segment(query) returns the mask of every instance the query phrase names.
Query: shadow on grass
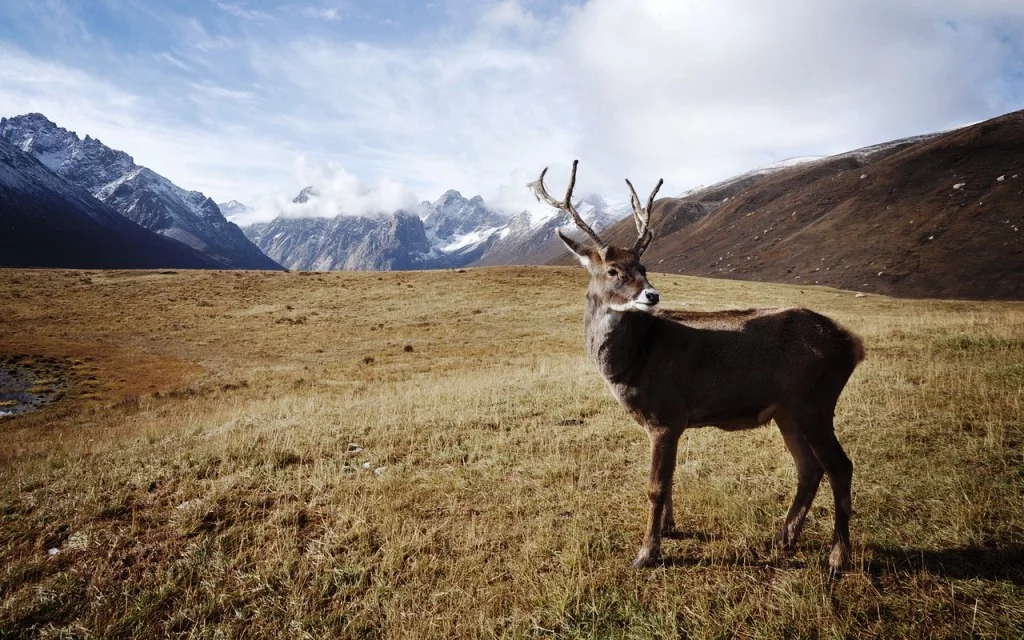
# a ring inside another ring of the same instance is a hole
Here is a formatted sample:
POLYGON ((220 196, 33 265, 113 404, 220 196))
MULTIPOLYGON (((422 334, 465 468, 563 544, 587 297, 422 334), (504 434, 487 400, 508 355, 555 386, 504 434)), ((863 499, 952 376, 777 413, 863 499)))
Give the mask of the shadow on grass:
POLYGON ((657 566, 666 567, 720 567, 766 569, 793 570, 806 568, 807 564, 804 560, 788 557, 763 558, 759 557, 727 558, 710 558, 681 555, 668 555, 661 560, 657 566))
POLYGON ((683 530, 678 528, 674 528, 669 531, 662 534, 664 539, 675 540, 692 539, 701 542, 707 542, 713 540, 712 536, 704 532, 700 531, 683 530))
MULTIPOLYGON (((775 549, 770 542, 743 550, 714 554, 701 545, 714 540, 714 537, 700 531, 683 531, 675 530, 663 537, 667 540, 694 540, 698 546, 693 549, 685 550, 671 547, 663 550, 663 556, 658 565, 664 567, 722 567, 788 570, 802 569, 808 567, 808 558, 803 554, 799 554, 792 550, 786 551, 775 549)), ((817 552, 812 550, 807 553, 817 552)))
POLYGON ((966 547, 938 550, 929 550, 909 548, 898 548, 870 545, 866 548, 873 553, 873 557, 866 567, 867 572, 877 576, 892 573, 925 573, 955 579, 974 579, 1008 581, 1016 585, 1024 585, 1024 546, 1016 545, 1000 548, 966 547))
MULTIPOLYGON (((886 575, 924 573, 951 579, 1004 581, 1024 587, 1024 546, 1019 545, 1000 548, 965 547, 942 550, 930 550, 869 545, 865 549, 872 558, 864 564, 864 572, 876 579, 886 575)), ((791 553, 773 553, 770 548, 741 556, 709 558, 700 554, 690 555, 669 551, 658 565, 665 567, 699 567, 720 566, 788 570, 804 569, 813 564, 809 556, 801 558, 791 553)), ((672 536, 677 539, 691 537, 700 538, 683 533, 672 536)), ((821 556, 822 567, 827 569, 827 548, 826 555, 821 556)))

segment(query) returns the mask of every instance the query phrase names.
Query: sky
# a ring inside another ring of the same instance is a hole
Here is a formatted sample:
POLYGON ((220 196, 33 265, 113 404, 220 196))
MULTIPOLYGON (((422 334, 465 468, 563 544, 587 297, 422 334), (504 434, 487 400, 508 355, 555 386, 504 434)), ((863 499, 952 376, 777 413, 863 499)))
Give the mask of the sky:
POLYGON ((563 189, 572 159, 580 159, 577 191, 624 201, 626 176, 645 194, 660 177, 667 181, 661 195, 671 195, 790 157, 832 154, 905 136, 943 130, 1024 108, 1024 3, 1019 0, 861 0, 854 2, 731 0, 434 0, 277 0, 38 0, 0 2, 0 116, 40 112, 67 129, 98 138, 185 188, 199 190, 220 202, 236 199, 257 208, 245 222, 271 217, 309 183, 331 194, 331 204, 352 214, 407 207, 454 189, 510 211, 538 206, 524 185, 548 165, 551 193, 563 189))

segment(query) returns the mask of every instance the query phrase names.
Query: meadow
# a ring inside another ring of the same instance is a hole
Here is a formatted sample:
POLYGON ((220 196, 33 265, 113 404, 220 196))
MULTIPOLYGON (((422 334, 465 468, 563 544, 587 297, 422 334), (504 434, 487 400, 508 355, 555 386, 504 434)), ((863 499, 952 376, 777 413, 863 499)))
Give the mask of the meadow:
POLYGON ((506 267, 460 271, 369 273, 170 272, 0 270, 0 366, 39 371, 54 400, 31 413, 0 418, 0 637, 311 637, 1018 638, 1024 636, 1024 304, 855 297, 853 292, 651 274, 666 306, 701 310, 800 305, 828 314, 863 337, 868 353, 840 401, 836 420, 838 436, 854 464, 854 567, 836 582, 827 578, 832 499, 824 481, 795 554, 773 554, 770 541, 796 490, 794 467, 775 425, 738 434, 706 429, 684 433, 676 476, 676 537, 665 542, 663 566, 639 572, 628 566, 642 538, 646 515, 647 439, 616 403, 583 352, 581 322, 586 276, 579 268, 506 267))

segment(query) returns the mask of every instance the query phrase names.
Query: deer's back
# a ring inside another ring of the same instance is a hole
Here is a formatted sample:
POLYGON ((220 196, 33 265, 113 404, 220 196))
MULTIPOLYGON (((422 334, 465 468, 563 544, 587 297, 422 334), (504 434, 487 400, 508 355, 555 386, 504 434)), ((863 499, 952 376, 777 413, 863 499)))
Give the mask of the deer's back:
POLYGON ((692 423, 721 423, 741 416, 757 414, 767 407, 805 401, 809 396, 825 393, 833 403, 863 354, 859 339, 826 316, 801 308, 701 312, 661 310, 657 313, 658 327, 651 336, 660 347, 661 357, 652 358, 639 371, 635 383, 656 391, 657 405, 685 405, 692 423))

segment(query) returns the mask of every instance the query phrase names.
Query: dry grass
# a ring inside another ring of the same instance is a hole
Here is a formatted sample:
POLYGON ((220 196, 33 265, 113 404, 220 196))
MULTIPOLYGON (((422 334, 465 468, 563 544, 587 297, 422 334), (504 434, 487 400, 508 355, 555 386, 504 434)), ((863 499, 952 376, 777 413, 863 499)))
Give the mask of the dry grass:
POLYGON ((774 427, 734 435, 706 429, 684 435, 677 477, 677 519, 684 536, 665 542, 666 566, 640 573, 627 568, 644 529, 647 446, 643 433, 628 421, 582 354, 581 329, 583 273, 573 268, 502 268, 453 273, 322 274, 0 271, 5 300, 0 320, 0 357, 48 358, 64 367, 39 383, 65 387, 65 399, 36 413, 0 420, 0 636, 561 637, 1020 637, 1024 630, 1024 427, 1020 422, 1024 375, 1024 304, 902 301, 820 289, 654 276, 667 305, 700 308, 802 304, 831 315, 863 335, 870 352, 840 403, 837 428, 854 464, 854 570, 836 584, 826 580, 825 553, 831 530, 831 497, 825 483, 795 556, 772 557, 768 542, 796 487, 791 461, 774 427))

